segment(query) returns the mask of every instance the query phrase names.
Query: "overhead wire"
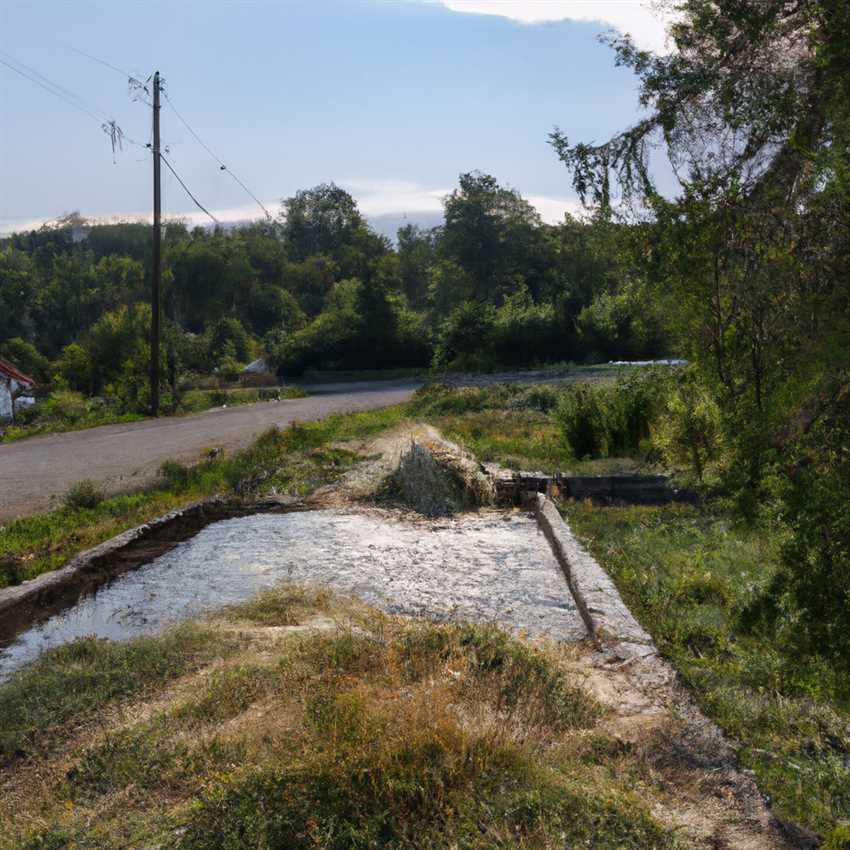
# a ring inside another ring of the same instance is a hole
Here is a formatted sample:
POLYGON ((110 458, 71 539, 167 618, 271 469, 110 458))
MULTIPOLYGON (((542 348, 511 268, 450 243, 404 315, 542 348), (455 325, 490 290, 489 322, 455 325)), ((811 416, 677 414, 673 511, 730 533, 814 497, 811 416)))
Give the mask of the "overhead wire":
POLYGON ((99 58, 95 56, 77 48, 72 45, 68 44, 67 47, 71 50, 118 73, 128 79, 140 79, 135 75, 130 73, 120 68, 105 60, 99 58))
MULTIPOLYGON (((176 116, 193 137, 214 160, 219 166, 220 170, 225 171, 262 210, 266 217, 271 220, 272 216, 268 209, 250 189, 214 152, 204 141, 177 109, 163 86, 160 91, 176 116)), ((138 92, 143 91, 147 93, 147 88, 140 78, 106 60, 70 45, 66 45, 73 51, 125 77, 132 91, 138 92)), ((218 223, 216 219, 195 199, 184 185, 184 187, 199 207, 218 223)), ((148 105, 152 104, 145 100, 148 105)), ((162 159, 167 162, 163 155, 162 159)))
POLYGON ((92 105, 86 105, 84 101, 69 90, 54 83, 45 77, 12 57, 8 57, 14 62, 22 67, 17 67, 0 56, 0 63, 9 69, 53 95, 69 105, 88 115, 100 124, 104 123, 104 113, 92 105))
POLYGON ((268 219, 272 218, 271 214, 265 206, 240 178, 213 152, 177 109, 174 105, 167 91, 163 90, 163 94, 170 107, 181 122, 195 139, 214 160, 218 163, 220 170, 224 171, 231 176, 234 180, 257 204, 261 208, 268 219))
MULTIPOLYGON (((0 54, 0 63, 4 66, 94 119, 107 134, 111 136, 114 154, 116 146, 120 148, 123 141, 127 141, 154 154, 152 142, 143 144, 126 135, 112 118, 93 104, 88 103, 69 89, 54 82, 33 68, 23 63, 4 51, 0 51, 11 61, 7 61, 0 54)), ((221 224, 218 220, 195 196, 163 153, 159 151, 160 160, 164 163, 196 206, 216 224, 221 224)), ((127 77, 132 89, 134 85, 144 86, 138 78, 107 62, 68 45, 70 49, 127 77)), ((228 170, 234 178, 251 194, 249 190, 228 170)), ((222 170, 227 170, 222 162, 222 170)), ((193 135, 198 136, 189 128, 193 135)), ((181 120, 186 123, 178 113, 181 120)), ((263 207, 268 216, 268 211, 263 207)))
POLYGON ((191 191, 165 156, 160 151, 159 155, 161 160, 168 168, 197 207, 209 217, 215 224, 220 225, 218 219, 204 207, 191 191))
POLYGON ((108 135, 112 144, 114 158, 116 150, 122 149, 125 141, 140 147, 145 147, 143 144, 128 136, 112 117, 96 105, 87 101, 68 88, 55 82, 37 70, 17 59, 6 51, 0 51, 0 64, 36 85, 71 106, 89 116, 99 124, 102 131, 108 135))

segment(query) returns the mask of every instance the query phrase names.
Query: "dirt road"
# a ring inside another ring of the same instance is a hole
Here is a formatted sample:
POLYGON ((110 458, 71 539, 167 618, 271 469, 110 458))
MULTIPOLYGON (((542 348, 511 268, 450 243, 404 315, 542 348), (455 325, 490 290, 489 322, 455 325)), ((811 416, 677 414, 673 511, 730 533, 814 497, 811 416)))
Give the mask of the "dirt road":
POLYGON ((225 409, 218 409, 191 416, 150 420, 32 438, 0 446, 0 522, 50 509, 72 484, 84 479, 100 482, 110 491, 132 488, 154 475, 163 461, 169 459, 192 461, 207 447, 220 446, 230 450, 245 446, 257 435, 272 426, 285 426, 293 422, 320 419, 330 414, 376 408, 406 401, 418 385, 411 383, 375 382, 314 388, 309 398, 255 404, 225 409))

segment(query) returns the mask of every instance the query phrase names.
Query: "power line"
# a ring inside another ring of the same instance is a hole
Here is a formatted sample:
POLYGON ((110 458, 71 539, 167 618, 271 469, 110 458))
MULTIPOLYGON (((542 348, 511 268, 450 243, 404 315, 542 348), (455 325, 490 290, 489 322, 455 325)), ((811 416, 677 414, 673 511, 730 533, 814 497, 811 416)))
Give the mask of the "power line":
POLYGON ((219 165, 220 170, 224 171, 230 175, 235 181, 258 205, 263 211, 267 218, 271 219, 272 217, 269 211, 264 205, 235 173, 232 172, 227 166, 205 143, 176 108, 166 90, 163 93, 170 107, 181 122, 196 140, 219 165))
POLYGON ((118 73, 122 76, 129 80, 139 80, 139 78, 132 74, 116 66, 105 60, 99 58, 77 48, 71 45, 65 45, 71 50, 118 73))
POLYGON ((190 190, 170 163, 162 153, 159 153, 160 158, 178 181, 184 190, 189 196, 198 208, 203 212, 217 225, 220 223, 198 200, 190 190))
MULTIPOLYGON (((14 72, 45 90, 69 105, 88 115, 100 124, 104 123, 103 113, 99 115, 85 104, 83 100, 66 89, 52 82, 42 75, 32 70, 30 74, 0 57, 0 63, 14 72)), ((18 63, 23 69, 28 67, 22 63, 18 63)), ((9 57, 15 62, 13 58, 9 57)))
POLYGON ((89 116, 99 124, 102 130, 110 139, 113 150, 113 160, 117 150, 121 150, 125 141, 140 147, 146 147, 131 137, 127 136, 115 120, 97 106, 87 101, 69 89, 51 80, 34 68, 27 65, 4 51, 0 51, 3 55, 0 59, 1 64, 69 105, 89 116))

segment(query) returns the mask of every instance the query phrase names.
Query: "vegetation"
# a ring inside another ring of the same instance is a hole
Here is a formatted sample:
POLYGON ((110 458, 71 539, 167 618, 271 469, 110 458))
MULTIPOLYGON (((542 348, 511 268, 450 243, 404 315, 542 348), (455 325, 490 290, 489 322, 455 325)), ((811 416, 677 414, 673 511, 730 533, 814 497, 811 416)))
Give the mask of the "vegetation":
POLYGON ((45 654, 37 664, 0 687, 0 705, 12 707, 14 743, 7 748, 3 783, 9 793, 0 804, 0 848, 159 846, 181 848, 289 847, 302 848, 433 847, 483 848, 501 844, 529 848, 587 846, 616 849, 677 848, 681 843, 649 813, 660 792, 641 756, 600 726, 606 712, 583 688, 569 648, 534 648, 490 627, 436 624, 391 618, 323 592, 284 587, 226 613, 219 621, 117 646, 87 639, 45 654), (49 728, 40 720, 49 710, 56 718, 49 728), (286 628, 299 623, 308 629, 289 633, 286 628), (82 691, 73 686, 86 681, 95 685, 82 691), (121 708, 132 694, 132 711, 121 708))
MULTIPOLYGON (((0 437, 0 442, 10 442, 34 435, 63 432, 126 422, 138 421, 144 418, 143 413, 121 412, 121 406, 101 397, 87 398, 80 393, 65 389, 54 391, 38 405, 19 412, 14 425, 7 427, 0 437)), ((230 407, 262 401, 274 401, 307 397, 307 392, 298 386, 288 387, 275 387, 216 389, 194 389, 184 391, 175 413, 179 415, 200 412, 217 407, 230 407)))
POLYGON ((203 498, 219 495, 236 500, 249 500, 273 489, 277 493, 303 496, 340 476, 356 458, 356 453, 336 444, 364 438, 401 421, 407 413, 402 405, 383 410, 332 416, 319 422, 293 425, 282 431, 271 429, 248 448, 229 456, 213 450, 190 467, 171 461, 162 465, 159 479, 138 492, 110 495, 103 494, 90 482, 82 482, 72 488, 61 507, 47 513, 15 520, 0 528, 0 587, 16 584, 59 567, 74 554, 173 509, 203 498))
POLYGON ((755 771, 761 791, 770 796, 777 814, 835 839, 829 846, 839 847, 850 807, 850 679, 842 658, 830 663, 822 654, 800 655, 796 634, 789 629, 782 640, 749 625, 746 612, 770 585, 781 568, 783 547, 790 533, 780 524, 754 530, 718 506, 598 508, 576 503, 561 505, 574 529, 615 580, 627 604, 653 636, 662 653, 672 661, 708 716, 715 720, 738 745, 741 764, 755 771))
MULTIPOLYGON (((168 224, 164 247, 164 341, 161 366, 163 408, 176 412, 186 408, 185 391, 203 381, 232 382, 248 360, 264 355, 284 377, 312 370, 347 370, 516 367, 575 359, 655 355, 666 347, 660 326, 623 286, 620 260, 628 229, 606 223, 568 220, 549 227, 517 192, 500 186, 493 177, 475 172, 461 175, 458 188, 445 199, 446 225, 426 232, 411 225, 401 229, 396 246, 370 229, 349 194, 333 184, 317 186, 284 200, 278 220, 229 230, 188 229, 178 221, 168 224)), ((148 229, 140 224, 96 226, 73 214, 47 227, 0 240, 0 352, 55 392, 71 390, 102 402, 75 417, 81 424, 147 411, 150 309, 147 303, 151 259, 148 229)))
POLYGON ((638 50, 627 37, 614 42, 618 63, 635 71, 646 113, 639 122, 600 144, 573 143, 559 130, 550 137, 555 150, 571 173, 575 188, 603 218, 613 218, 615 195, 619 218, 630 222, 634 263, 648 296, 661 310, 677 348, 695 366, 691 380, 668 405, 681 421, 665 429, 663 442, 691 456, 699 478, 713 462, 725 497, 734 500, 738 516, 770 528, 776 517, 790 533, 774 578, 747 614, 781 644, 793 643, 801 663, 847 666, 849 657, 850 547, 848 428, 850 417, 850 317, 847 282, 850 235, 850 95, 848 88, 850 5, 839 0, 802 0, 796 3, 683 1, 671 33, 677 49, 660 57, 638 50), (679 185, 664 193, 653 178, 661 172, 649 159, 661 141, 679 185))

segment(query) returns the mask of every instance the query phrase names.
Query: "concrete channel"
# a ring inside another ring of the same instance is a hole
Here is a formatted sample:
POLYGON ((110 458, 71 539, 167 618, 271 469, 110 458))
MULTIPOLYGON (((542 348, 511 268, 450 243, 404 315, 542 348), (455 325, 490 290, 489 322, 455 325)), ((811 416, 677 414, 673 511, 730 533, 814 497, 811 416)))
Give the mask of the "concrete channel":
MULTIPOLYGON (((61 569, 0 592, 0 678, 36 658, 43 651, 87 634, 117 640, 151 632, 241 601, 281 581, 322 584, 394 613, 431 618, 494 623, 515 633, 563 641, 593 639, 619 645, 628 653, 653 652, 651 640, 630 614, 609 578, 577 541, 546 495, 527 490, 523 508, 488 509, 436 519, 360 505, 316 510, 294 500, 265 502, 245 507, 219 500, 198 503, 126 532, 75 558, 61 569)), ((517 485, 530 483, 520 475, 508 488, 515 502, 517 485)))

